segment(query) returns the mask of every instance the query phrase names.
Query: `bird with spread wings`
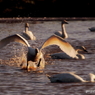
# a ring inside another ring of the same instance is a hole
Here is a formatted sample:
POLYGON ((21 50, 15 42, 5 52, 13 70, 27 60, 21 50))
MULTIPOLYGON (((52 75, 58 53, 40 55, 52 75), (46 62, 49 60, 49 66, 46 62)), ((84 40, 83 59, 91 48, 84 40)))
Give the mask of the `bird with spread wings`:
POLYGON ((78 51, 86 51, 86 52, 88 51, 83 48, 79 49, 77 49, 75 50, 71 44, 67 42, 62 38, 56 35, 53 35, 49 37, 43 44, 41 48, 42 49, 48 46, 53 45, 58 45, 63 52, 59 53, 56 53, 52 55, 54 57, 60 59, 58 58, 65 59, 63 58, 71 59, 69 58, 80 59, 85 59, 84 55, 78 53, 78 51))
POLYGON ((45 62, 42 52, 37 48, 35 49, 31 47, 27 40, 20 35, 18 34, 13 34, 15 35, 11 35, 5 38, 0 41, 0 50, 2 48, 11 42, 17 42, 22 44, 28 47, 28 53, 27 51, 26 61, 24 57, 23 59, 22 68, 25 68, 29 70, 33 69, 37 69, 37 67, 44 68, 45 66, 45 62))
POLYGON ((63 59, 66 58, 68 59, 69 58, 81 59, 79 58, 84 59, 85 59, 84 55, 78 53, 79 48, 78 50, 76 50, 67 42, 62 38, 56 35, 53 35, 48 38, 42 45, 40 48, 32 48, 26 39, 19 35, 20 34, 15 34, 10 36, 9 36, 5 38, 0 41, 0 49, 7 45, 8 43, 13 42, 18 42, 28 47, 28 53, 27 51, 26 61, 24 57, 23 59, 22 68, 25 68, 29 70, 33 69, 37 69, 38 67, 43 68, 45 67, 45 60, 43 55, 42 50, 43 49, 46 47, 50 46, 51 45, 58 45, 63 52, 61 53, 57 53, 52 55, 55 56, 57 58, 58 56, 58 58, 62 57, 63 59))

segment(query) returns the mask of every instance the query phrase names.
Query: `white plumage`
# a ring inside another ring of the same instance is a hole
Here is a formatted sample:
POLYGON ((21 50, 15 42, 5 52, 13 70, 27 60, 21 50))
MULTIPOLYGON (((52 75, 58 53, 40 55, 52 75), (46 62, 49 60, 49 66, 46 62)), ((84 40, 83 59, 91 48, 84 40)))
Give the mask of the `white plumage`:
POLYGON ((53 35, 47 39, 44 43, 41 48, 42 49, 48 46, 50 46, 50 45, 58 45, 63 52, 61 53, 61 55, 60 55, 60 53, 59 54, 53 54, 53 56, 56 56, 57 59, 57 55, 60 58, 60 56, 61 56, 62 59, 62 56, 63 56, 63 60, 65 56, 66 58, 75 58, 75 59, 80 59, 81 58, 81 59, 85 59, 84 55, 78 53, 79 50, 81 49, 77 49, 76 51, 74 48, 72 47, 71 44, 68 43, 68 42, 65 41, 64 39, 62 39, 62 38, 56 35, 53 35), (64 53, 65 53, 65 54, 64 53), (64 54, 64 55, 63 54, 64 54))
POLYGON ((28 70, 30 68, 34 68, 33 67, 29 67, 28 65, 28 62, 30 63, 33 64, 34 64, 35 61, 35 65, 36 65, 38 66, 30 65, 31 66, 44 68, 45 64, 45 62, 42 52, 37 48, 35 49, 31 47, 27 40, 20 35, 19 34, 15 34, 10 36, 9 36, 5 38, 0 41, 0 50, 2 48, 11 42, 17 42, 22 44, 28 47, 28 52, 26 57, 26 61, 25 59, 23 59, 22 68, 27 68, 28 66, 28 70), (30 62, 29 61, 33 61, 31 62, 30 62))
POLYGON ((68 35, 65 28, 65 24, 67 24, 69 23, 65 20, 64 19, 61 23, 61 25, 62 31, 58 31, 54 33, 56 35, 61 37, 65 39, 66 38, 68 38, 68 35))

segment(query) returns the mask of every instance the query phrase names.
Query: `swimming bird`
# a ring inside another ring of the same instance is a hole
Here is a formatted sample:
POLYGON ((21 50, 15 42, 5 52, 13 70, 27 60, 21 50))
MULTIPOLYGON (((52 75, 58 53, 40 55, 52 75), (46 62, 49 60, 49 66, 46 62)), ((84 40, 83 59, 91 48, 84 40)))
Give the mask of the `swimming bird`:
MULTIPOLYGON (((65 53, 64 52, 60 52, 58 53, 54 53, 50 55, 52 57, 50 58, 57 59, 73 59, 73 58, 69 56, 65 53)), ((77 53, 78 59, 85 59, 84 55, 83 55, 77 52, 81 51, 88 52, 84 46, 78 46, 76 50, 75 48, 75 50, 78 54, 77 53)), ((76 57, 75 59, 77 59, 76 57)))
POLYGON ((45 61, 43 55, 43 53, 37 48, 35 49, 31 47, 27 40, 20 35, 19 34, 15 34, 10 36, 9 36, 1 40, 0 41, 0 50, 2 48, 11 42, 17 42, 22 44, 28 47, 28 49, 27 56, 22 59, 22 65, 21 63, 22 68, 28 69, 29 70, 30 69, 31 71, 31 68, 35 68, 36 67, 37 70, 37 67, 42 68, 46 67, 45 66, 45 61), (34 67, 30 67, 33 66, 34 66, 34 67), (32 62, 29 62, 30 61, 32 62))
POLYGON ((58 83, 56 82, 63 83, 72 83, 85 82, 95 82, 94 79, 95 79, 95 75, 91 73, 89 73, 90 78, 91 79, 87 81, 82 78, 76 74, 71 72, 63 72, 65 73, 58 74, 51 76, 47 74, 46 75, 49 79, 51 82, 52 83, 58 83))
POLYGON ((67 24, 69 23, 65 20, 64 19, 61 23, 61 25, 62 31, 58 31, 53 34, 57 34, 55 35, 59 36, 65 39, 66 38, 68 38, 68 35, 65 28, 65 24, 67 24))
POLYGON ((92 28, 88 28, 91 32, 95 32, 95 27, 90 27, 92 28))
POLYGON ((22 36, 27 40, 36 40, 36 38, 32 32, 33 31, 29 31, 28 29, 29 27, 29 23, 25 23, 25 30, 26 31, 22 32, 22 36))
POLYGON ((53 45, 58 45, 63 52, 61 53, 53 54, 53 56, 57 57, 55 58, 60 58, 64 59, 65 58, 70 59, 68 58, 81 59, 85 59, 85 56, 77 52, 81 50, 82 49, 76 49, 76 51, 73 47, 72 45, 71 47, 71 44, 67 42, 63 39, 60 37, 56 35, 53 35, 49 37, 43 44, 41 48, 42 49, 48 46, 53 45))

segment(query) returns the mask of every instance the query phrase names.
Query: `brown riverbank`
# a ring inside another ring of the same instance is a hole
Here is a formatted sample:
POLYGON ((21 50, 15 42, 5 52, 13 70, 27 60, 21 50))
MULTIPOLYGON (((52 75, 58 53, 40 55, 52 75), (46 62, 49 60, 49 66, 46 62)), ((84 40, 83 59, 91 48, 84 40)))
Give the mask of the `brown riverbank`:
POLYGON ((14 17, 12 18, 0 18, 0 23, 10 23, 15 22, 13 23, 17 22, 30 21, 61 21, 65 19, 65 20, 72 21, 76 21, 81 20, 79 21, 91 20, 95 20, 95 17, 23 17, 25 18, 21 17, 14 17))

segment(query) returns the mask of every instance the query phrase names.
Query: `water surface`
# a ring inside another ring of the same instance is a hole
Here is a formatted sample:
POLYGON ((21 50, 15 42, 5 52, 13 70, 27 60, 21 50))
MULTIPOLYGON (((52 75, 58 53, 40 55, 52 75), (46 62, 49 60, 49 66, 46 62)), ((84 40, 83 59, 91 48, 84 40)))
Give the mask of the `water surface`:
MULTIPOLYGON (((43 70, 45 71, 41 73, 33 72, 29 72, 22 70, 21 69, 18 64, 22 61, 20 59, 23 52, 26 53, 27 49, 28 48, 18 43, 11 43, 6 46, 0 50, 0 95, 89 95, 94 95, 95 93, 95 83, 50 83, 49 79, 46 76, 46 74, 50 74, 51 75, 56 74, 62 72, 74 72, 86 80, 89 79, 89 73, 94 73, 95 75, 95 33, 88 30, 89 27, 91 27, 95 26, 95 21, 68 21, 69 23, 70 24, 66 25, 66 29, 69 36, 69 38, 65 40, 67 41, 73 45, 74 47, 84 45, 88 50, 92 54, 88 54, 84 53, 84 56, 87 58, 84 60, 80 60, 82 59, 77 60, 71 59, 72 60, 63 59, 65 60, 51 59, 50 57, 46 56, 51 53, 58 52, 61 50, 57 48, 59 47, 54 47, 52 46, 45 49, 44 48, 45 55, 45 59, 47 63, 45 69, 43 70), (10 63, 10 67, 9 65, 10 63)), ((61 22, 59 21, 47 21, 49 22, 37 23, 39 24, 34 24, 31 22, 29 22, 30 26, 29 30, 33 31, 34 35, 38 38, 37 39, 36 41, 29 41, 29 42, 33 48, 35 48, 40 47, 45 40, 49 37, 56 31, 61 31, 61 22)), ((15 33, 19 33, 20 34, 23 30, 24 32, 24 26, 25 22, 21 22, 23 23, 0 23, 0 39, 1 39, 7 36, 15 33)))

